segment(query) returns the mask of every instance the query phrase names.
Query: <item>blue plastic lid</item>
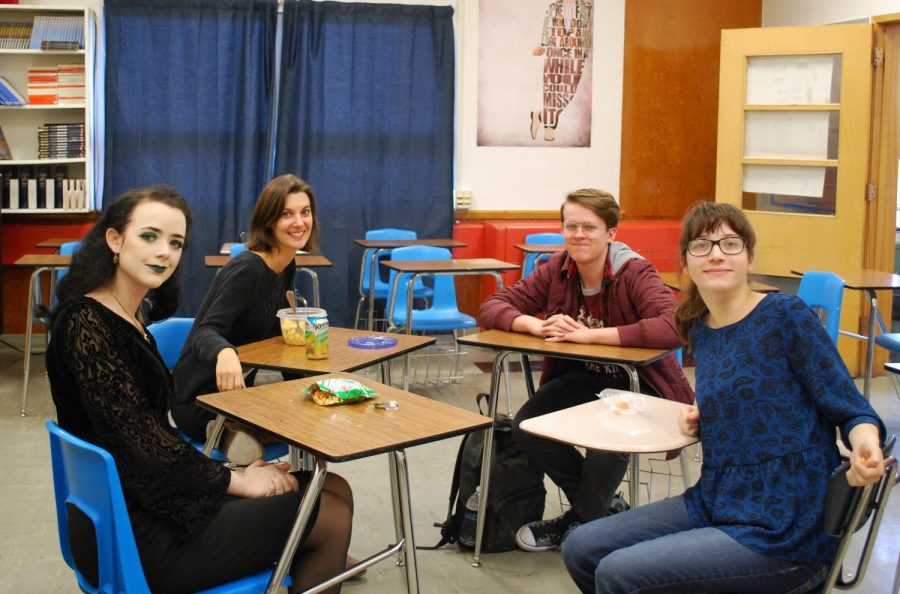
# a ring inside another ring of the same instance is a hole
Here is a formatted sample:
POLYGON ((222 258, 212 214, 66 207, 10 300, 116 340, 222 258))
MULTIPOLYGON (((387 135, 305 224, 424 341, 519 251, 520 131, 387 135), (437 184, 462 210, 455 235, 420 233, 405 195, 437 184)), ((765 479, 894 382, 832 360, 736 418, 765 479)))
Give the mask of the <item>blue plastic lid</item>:
POLYGON ((377 349, 390 348, 396 346, 398 342, 398 338, 374 335, 366 336, 355 337, 348 340, 349 347, 364 349, 377 349))

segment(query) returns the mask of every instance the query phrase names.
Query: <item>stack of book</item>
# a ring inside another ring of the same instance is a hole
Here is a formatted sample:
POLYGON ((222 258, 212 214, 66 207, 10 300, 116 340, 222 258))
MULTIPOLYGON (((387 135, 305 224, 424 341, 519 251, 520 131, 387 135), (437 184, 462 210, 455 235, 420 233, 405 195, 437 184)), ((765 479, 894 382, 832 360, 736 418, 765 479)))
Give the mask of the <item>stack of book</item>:
POLYGON ((30 39, 29 49, 83 49, 84 22, 82 16, 35 16, 30 39))
POLYGON ((85 123, 63 123, 61 124, 44 124, 38 128, 38 159, 69 159, 85 157, 85 123))
POLYGON ((58 67, 58 105, 83 105, 85 102, 85 65, 83 64, 60 64, 58 67))
POLYGON ((9 81, 4 77, 0 76, 0 105, 22 105, 26 102, 24 99, 9 81))
POLYGON ((0 166, 0 206, 4 209, 86 209, 86 183, 84 179, 68 179, 68 168, 64 165, 57 165, 51 170, 50 166, 39 166, 35 168, 31 166, 0 166))
POLYGON ((58 103, 58 68, 55 66, 34 66, 28 68, 28 84, 27 88, 28 96, 28 103, 36 105, 53 105, 58 103))
POLYGON ((0 49, 28 49, 32 32, 32 23, 19 21, 0 21, 0 49))

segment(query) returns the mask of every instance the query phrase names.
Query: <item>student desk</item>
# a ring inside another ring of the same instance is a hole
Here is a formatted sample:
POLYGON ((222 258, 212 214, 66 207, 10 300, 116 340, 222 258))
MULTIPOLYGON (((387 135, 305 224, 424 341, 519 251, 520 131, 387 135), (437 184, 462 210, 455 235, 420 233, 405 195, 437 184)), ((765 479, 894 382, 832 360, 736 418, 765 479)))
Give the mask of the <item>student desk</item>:
MULTIPOLYGON (((357 239, 353 242, 364 248, 361 267, 366 267, 366 251, 373 250, 372 257, 369 264, 370 279, 368 295, 367 326, 370 330, 374 328, 374 319, 375 279, 378 272, 377 265, 379 255, 394 248, 421 245, 435 247, 442 247, 450 249, 460 247, 467 247, 466 243, 451 239, 425 239, 403 240, 381 240, 357 239)), ((361 268, 360 277, 360 284, 364 273, 361 268)))
MULTIPOLYGON (((298 272, 302 271, 310 276, 312 282, 313 300, 312 307, 320 307, 320 296, 318 274, 311 268, 320 267, 331 267, 332 263, 325 257, 321 255, 309 254, 296 255, 294 259, 298 272)), ((230 255, 208 255, 204 257, 205 265, 211 267, 223 267, 230 259, 230 255)))
POLYGON ((41 274, 67 268, 70 266, 72 257, 68 255, 50 254, 26 254, 14 262, 14 266, 21 267, 34 268, 29 281, 28 301, 26 317, 26 328, 24 349, 25 355, 24 359, 22 401, 20 415, 26 417, 26 410, 28 383, 30 371, 30 352, 34 318, 35 314, 34 307, 39 297, 35 295, 36 290, 40 290, 39 278, 41 274))
MULTIPOLYGON (((629 476, 632 507, 637 507, 636 490, 631 488, 639 479, 638 472, 639 454, 665 452, 679 449, 698 442, 698 438, 685 435, 678 426, 680 410, 689 406, 653 396, 645 396, 646 410, 639 410, 626 414, 616 414, 605 402, 598 400, 528 419, 519 425, 523 431, 551 440, 595 450, 630 454, 629 476)), ((682 464, 683 481, 686 489, 689 481, 686 464, 682 464)))
POLYGON ((394 277, 387 312, 388 321, 394 309, 398 284, 403 273, 410 274, 407 286, 406 311, 406 333, 410 334, 412 330, 413 293, 416 278, 421 275, 437 276, 442 275, 456 276, 489 275, 494 276, 498 285, 498 290, 503 288, 503 280, 500 272, 518 269, 518 265, 491 258, 477 258, 470 259, 390 261, 382 262, 382 265, 399 273, 394 277))
POLYGON ((532 418, 521 423, 520 428, 527 432, 549 439, 586 448, 624 453, 651 453, 664 452, 685 447, 699 441, 696 437, 690 437, 681 432, 678 425, 680 410, 689 406, 653 396, 645 396, 647 410, 624 414, 618 414, 611 410, 604 401, 598 400, 532 418))
MULTIPOLYGON (((305 347, 287 345, 280 336, 236 347, 239 358, 244 366, 298 374, 318 374, 355 371, 425 347, 435 342, 435 337, 403 335, 342 328, 331 326, 329 330, 329 357, 324 359, 307 359, 305 347), (376 349, 362 349, 349 346, 348 341, 352 338, 373 335, 395 338, 398 342, 395 347, 376 349)), ((391 384, 389 374, 382 379, 391 384)))
MULTIPOLYGON (((573 360, 603 363, 617 365, 629 375, 631 392, 639 392, 640 387, 636 367, 647 365, 675 353, 678 349, 656 349, 634 348, 606 345, 587 345, 565 342, 547 342, 542 338, 520 333, 490 330, 458 338, 458 342, 468 346, 486 348, 496 351, 492 372, 488 417, 495 418, 497 408, 500 372, 505 361, 512 353, 541 355, 573 360)), ((482 464, 480 505, 476 533, 476 539, 473 566, 480 566, 480 557, 485 503, 488 499, 489 471, 492 451, 493 431, 486 431, 484 440, 482 464)), ((636 507, 638 500, 639 457, 633 453, 629 467, 629 492, 632 505, 636 507)))
POLYGON ((400 404, 397 410, 377 409, 372 401, 340 406, 319 406, 303 393, 304 388, 318 380, 333 377, 360 379, 346 373, 321 376, 202 396, 196 402, 216 413, 265 432, 293 446, 313 453, 316 459, 312 477, 305 491, 287 543, 266 591, 276 591, 288 569, 323 484, 328 463, 353 460, 384 453, 390 453, 392 469, 392 486, 400 496, 394 499, 395 521, 399 515, 402 531, 400 540, 332 581, 340 581, 402 550, 405 555, 405 567, 408 593, 416 594, 419 589, 405 448, 440 440, 491 426, 487 417, 365 379, 365 384, 377 392, 375 402, 392 400, 400 404))
POLYGON ((65 243, 80 241, 80 239, 76 238, 50 238, 39 242, 36 245, 37 248, 51 248, 57 250, 65 243))
MULTIPOLYGON (((528 255, 533 254, 552 254, 565 249, 565 244, 539 244, 515 243, 513 246, 523 252, 523 258, 521 267, 523 278, 525 271, 525 265, 528 255)), ((537 265, 537 261, 535 261, 535 266, 537 265)))
MULTIPOLYGON (((413 329, 413 297, 416 278, 420 275, 424 274, 436 276, 441 275, 459 276, 490 275, 496 279, 498 290, 503 289, 503 281, 500 271, 516 270, 519 266, 491 258, 402 261, 392 260, 381 264, 399 273, 394 276, 386 311, 386 317, 390 326, 397 296, 398 286, 402 273, 410 274, 407 285, 406 306, 406 334, 411 334, 413 329)), ((404 386, 408 388, 409 368, 409 358, 406 356, 404 364, 404 386)))
MULTIPOLYGON (((372 332, 361 330, 329 327, 329 356, 324 359, 307 359, 305 346, 288 346, 280 336, 236 347, 242 366, 250 368, 259 368, 300 375, 313 375, 340 372, 352 372, 378 363, 382 363, 382 381, 391 384, 389 360, 393 358, 425 347, 435 342, 434 337, 395 335, 389 335, 398 340, 397 345, 391 348, 373 349, 362 349, 349 346, 348 342, 351 338, 374 335, 390 336, 384 333, 372 332)), ((291 447, 290 455, 292 467, 297 468, 300 462, 300 452, 291 447)), ((208 439, 203 452, 209 457, 215 441, 208 439)), ((215 420, 220 423, 224 422, 224 417, 219 417, 215 420)))
MULTIPOLYGON (((870 306, 869 326, 867 336, 841 330, 840 333, 866 342, 866 355, 863 396, 868 400, 870 396, 876 326, 876 320, 882 332, 886 332, 887 328, 878 308, 876 291, 900 289, 900 275, 869 269, 859 269, 854 271, 834 272, 843 279, 846 288, 865 292, 869 300, 870 306)), ((802 277, 804 271, 791 269, 791 273, 802 277)))

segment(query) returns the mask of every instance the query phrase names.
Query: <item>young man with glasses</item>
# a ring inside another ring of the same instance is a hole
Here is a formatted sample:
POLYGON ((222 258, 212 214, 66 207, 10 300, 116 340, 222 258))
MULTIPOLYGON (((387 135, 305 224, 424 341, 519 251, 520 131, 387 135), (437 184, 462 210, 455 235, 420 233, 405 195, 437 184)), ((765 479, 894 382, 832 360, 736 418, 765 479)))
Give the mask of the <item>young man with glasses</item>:
MULTIPOLYGON (((487 329, 493 328, 545 337, 546 341, 602 344, 649 348, 672 348, 682 345, 672 320, 676 302, 670 289, 663 285, 653 265, 623 243, 614 241, 621 212, 611 194, 597 189, 581 189, 569 194, 560 209, 566 250, 556 253, 530 276, 490 296, 481 307, 479 325, 487 329)), ((541 386, 514 417, 513 438, 527 454, 565 493, 572 507, 560 517, 524 525, 516 534, 517 544, 525 551, 542 551, 558 547, 570 531, 582 523, 608 515, 611 500, 628 466, 628 455, 590 450, 583 457, 575 447, 523 433, 518 426, 527 419, 591 401, 605 388, 630 389, 629 377, 617 366, 544 357, 541 386)), ((693 393, 674 355, 637 369, 643 392, 685 403, 693 403, 693 393)))

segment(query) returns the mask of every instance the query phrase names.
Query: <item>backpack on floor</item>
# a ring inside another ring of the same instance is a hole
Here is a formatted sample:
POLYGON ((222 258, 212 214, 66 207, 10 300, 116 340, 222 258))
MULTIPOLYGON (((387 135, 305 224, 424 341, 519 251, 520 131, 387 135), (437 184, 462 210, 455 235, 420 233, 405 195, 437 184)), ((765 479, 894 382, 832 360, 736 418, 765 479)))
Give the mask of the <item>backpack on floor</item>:
MULTIPOLYGON (((513 443, 511 432, 511 418, 505 414, 495 417, 491 475, 481 552, 499 552, 517 549, 515 534, 524 524, 543 518, 545 495, 543 472, 534 465, 520 448, 513 443)), ((460 541, 460 531, 466 511, 466 504, 480 482, 484 431, 468 433, 461 443, 456 460, 449 499, 448 515, 445 522, 435 524, 441 531, 441 540, 433 547, 422 547, 431 549, 454 543, 465 550, 473 548, 460 541)), ((475 397, 480 410, 488 395, 482 393, 475 397)))

